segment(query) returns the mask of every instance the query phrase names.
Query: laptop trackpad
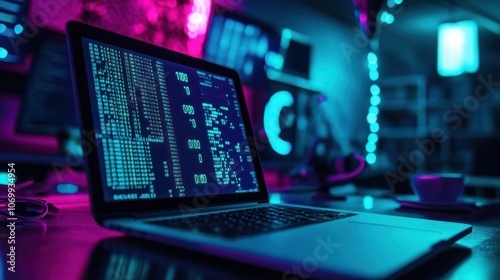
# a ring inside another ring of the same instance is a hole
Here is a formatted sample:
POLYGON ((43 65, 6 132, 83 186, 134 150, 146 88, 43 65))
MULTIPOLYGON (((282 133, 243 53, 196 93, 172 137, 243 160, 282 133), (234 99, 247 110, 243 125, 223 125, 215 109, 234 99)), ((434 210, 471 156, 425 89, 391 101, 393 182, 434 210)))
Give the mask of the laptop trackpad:
POLYGON ((300 263, 305 259, 313 258, 317 261, 318 265, 326 270, 341 271, 363 277, 380 276, 400 269, 431 250, 433 245, 445 239, 442 233, 429 229, 416 229, 403 225, 399 226, 357 221, 348 221, 340 223, 320 224, 287 231, 278 232, 260 237, 251 238, 245 241, 245 247, 251 251, 262 251, 261 254, 273 254, 279 259, 288 259, 292 263, 300 263), (292 260, 292 256, 298 256, 292 260))

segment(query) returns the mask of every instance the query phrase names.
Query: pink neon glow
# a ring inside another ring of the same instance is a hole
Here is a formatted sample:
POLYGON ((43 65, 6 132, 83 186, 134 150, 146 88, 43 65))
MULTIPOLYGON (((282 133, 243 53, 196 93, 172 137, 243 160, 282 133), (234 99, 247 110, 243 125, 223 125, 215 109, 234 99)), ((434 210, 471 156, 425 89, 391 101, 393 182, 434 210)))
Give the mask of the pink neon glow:
POLYGON ((361 14, 360 12, 359 19, 359 20, 364 27, 367 24, 368 20, 367 14, 362 12, 361 14))
POLYGON ((268 190, 275 191, 282 191, 291 189, 292 182, 289 176, 278 171, 270 169, 265 169, 263 171, 264 173, 264 177, 268 190))
POLYGON ((147 18, 150 23, 157 23, 158 21, 159 14, 157 9, 153 7, 149 9, 147 13, 147 18))
POLYGON ((193 0, 190 13, 188 16, 186 26, 186 34, 191 38, 195 38, 206 33, 207 26, 210 10, 211 4, 211 0, 193 0))
POLYGON ((191 6, 188 13, 185 23, 184 28, 184 32, 190 39, 187 44, 188 48, 187 53, 193 56, 198 57, 202 57, 202 48, 204 39, 208 24, 211 7, 212 0, 191 0, 191 6))
MULTIPOLYGON (((29 23, 25 34, 34 34, 41 28, 45 28, 63 32, 65 29, 65 24, 70 20, 78 19, 80 15, 83 1, 60 1, 35 0, 29 1, 31 5, 29 12, 28 18, 25 22, 29 23)), ((96 8, 95 12, 102 16, 106 14, 108 10, 96 8)))
POLYGON ((144 32, 145 32, 146 28, 145 28, 144 24, 140 23, 138 23, 133 26, 133 32, 136 34, 140 34, 144 32))

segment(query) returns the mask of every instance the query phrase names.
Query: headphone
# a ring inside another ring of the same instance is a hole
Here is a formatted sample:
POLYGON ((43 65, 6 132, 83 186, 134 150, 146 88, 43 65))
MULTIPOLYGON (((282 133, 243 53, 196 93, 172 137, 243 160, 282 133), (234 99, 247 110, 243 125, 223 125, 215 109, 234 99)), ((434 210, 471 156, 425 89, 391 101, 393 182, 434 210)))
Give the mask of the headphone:
POLYGON ((316 150, 317 152, 318 145, 327 141, 325 138, 316 138, 307 153, 304 161, 292 169, 289 174, 293 181, 297 183, 312 183, 317 185, 321 188, 325 188, 333 186, 345 184, 359 176, 366 167, 366 163, 363 157, 358 154, 352 153, 344 157, 339 157, 330 159, 326 159, 317 155, 316 150))

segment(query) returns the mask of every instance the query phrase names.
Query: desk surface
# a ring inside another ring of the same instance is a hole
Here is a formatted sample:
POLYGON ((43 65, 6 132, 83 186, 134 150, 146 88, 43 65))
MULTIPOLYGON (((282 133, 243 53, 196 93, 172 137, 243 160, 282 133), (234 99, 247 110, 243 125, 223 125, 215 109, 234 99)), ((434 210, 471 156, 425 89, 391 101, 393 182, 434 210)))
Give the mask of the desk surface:
MULTIPOLYGON (((88 197, 72 197, 67 201, 54 198, 53 203, 60 208, 58 216, 33 223, 20 225, 16 229, 16 273, 8 272, 5 259, 8 250, 6 225, 0 229, 1 269, 0 279, 132 279, 144 279, 146 275, 161 279, 219 279, 254 278, 265 273, 271 278, 281 279, 281 273, 256 268, 175 248, 123 236, 122 234, 99 227, 91 217, 88 197)), ((368 207, 364 196, 348 196, 346 200, 313 201, 311 193, 275 193, 271 195, 272 200, 291 203, 310 204, 340 209, 424 218, 468 223, 473 225, 473 232, 458 242, 448 250, 439 255, 412 273, 410 278, 430 279, 444 278, 463 279, 500 279, 500 216, 492 217, 480 217, 465 213, 444 213, 403 209, 390 198, 374 198, 368 207)))

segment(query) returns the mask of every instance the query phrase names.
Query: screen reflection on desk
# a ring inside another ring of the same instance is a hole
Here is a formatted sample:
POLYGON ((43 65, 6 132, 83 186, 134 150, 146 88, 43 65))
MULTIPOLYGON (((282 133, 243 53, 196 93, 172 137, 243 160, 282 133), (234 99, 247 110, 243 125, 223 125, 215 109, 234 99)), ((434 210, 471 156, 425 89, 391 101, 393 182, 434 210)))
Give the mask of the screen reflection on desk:
MULTIPOLYGON (((204 255, 182 249, 125 236, 103 240, 94 247, 85 271, 83 280, 97 280, 104 279, 109 280, 176 279, 198 280, 215 279, 213 280, 228 279, 283 279, 283 274, 277 271, 272 271, 239 263, 233 261, 212 256, 204 255)), ((471 255, 471 249, 458 245, 454 245, 401 278, 404 279, 435 279, 448 278, 450 272, 471 255)), ((475 271, 474 267, 467 265, 459 267, 461 274, 467 275, 475 271)))
POLYGON ((278 280, 281 275, 274 272, 235 263, 235 262, 167 246, 129 237, 118 237, 104 240, 98 243, 94 248, 88 262, 83 279, 87 280, 97 280, 101 279, 122 280, 163 279, 194 279, 198 280, 213 279, 254 279, 263 273, 267 276, 274 275, 278 280))

